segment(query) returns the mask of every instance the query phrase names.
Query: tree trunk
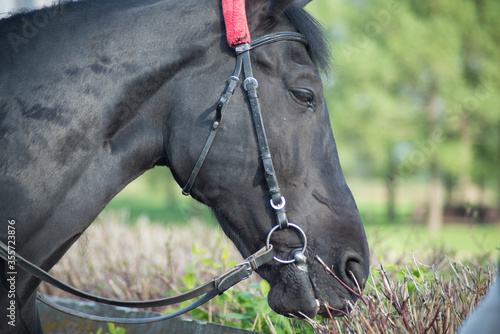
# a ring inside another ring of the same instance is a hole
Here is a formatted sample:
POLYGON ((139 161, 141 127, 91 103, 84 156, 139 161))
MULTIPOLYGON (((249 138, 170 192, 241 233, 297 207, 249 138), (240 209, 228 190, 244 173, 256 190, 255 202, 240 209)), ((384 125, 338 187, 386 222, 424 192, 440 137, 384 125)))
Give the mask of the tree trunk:
POLYGON ((498 182, 497 187, 498 185, 497 192, 497 207, 500 208, 500 176, 497 181, 498 182))
POLYGON ((428 203, 429 213, 427 223, 428 229, 432 232, 436 232, 440 230, 443 224, 443 198, 439 167, 437 161, 437 157, 434 155, 432 158, 430 169, 430 179, 428 191, 429 191, 428 195, 429 205, 428 203))
POLYGON ((459 178, 459 187, 460 195, 459 199, 462 204, 467 206, 473 201, 472 194, 471 168, 473 156, 472 147, 472 139, 470 123, 470 118, 464 109, 461 125, 461 155, 460 160, 462 164, 462 170, 461 174, 459 178))
MULTIPOLYGON (((497 207, 500 208, 500 174, 497 170, 497 207)), ((497 160, 499 156, 500 158, 500 125, 499 123, 497 128, 498 132, 498 137, 499 141, 497 144, 497 160)))
POLYGON ((452 206, 456 204, 455 198, 454 197, 454 193, 456 182, 456 180, 454 176, 449 174, 446 174, 443 179, 445 197, 444 204, 446 206, 452 206))
POLYGON ((388 170, 388 174, 386 179, 387 201, 387 220, 390 222, 394 222, 396 218, 395 206, 396 196, 396 182, 397 162, 393 152, 395 147, 391 146, 389 150, 388 170))
POLYGON ((440 173, 438 154, 442 134, 442 130, 440 127, 440 121, 443 109, 439 104, 437 93, 436 81, 434 80, 431 84, 427 98, 426 109, 428 129, 428 138, 433 148, 429 153, 430 166, 429 171, 430 177, 428 191, 428 211, 427 226, 430 231, 435 232, 439 231, 443 224, 443 215, 444 201, 441 182, 440 173))

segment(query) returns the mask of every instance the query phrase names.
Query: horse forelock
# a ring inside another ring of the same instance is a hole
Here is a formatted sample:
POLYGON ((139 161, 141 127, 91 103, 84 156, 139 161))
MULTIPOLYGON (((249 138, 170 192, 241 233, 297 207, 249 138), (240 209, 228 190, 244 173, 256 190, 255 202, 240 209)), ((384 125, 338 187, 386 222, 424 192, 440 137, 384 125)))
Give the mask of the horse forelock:
POLYGON ((308 42, 308 51, 311 58, 318 68, 327 74, 329 73, 330 69, 331 58, 330 45, 329 45, 326 32, 319 22, 306 11, 300 7, 291 6, 286 9, 285 14, 286 16, 294 26, 298 32, 304 35, 308 42))
POLYGON ((272 13, 268 14, 267 22, 262 22, 260 26, 257 27, 255 32, 251 32, 252 36, 264 35, 284 20, 288 20, 296 30, 298 32, 305 36, 308 43, 307 48, 309 55, 316 66, 326 74, 330 72, 331 55, 330 48, 326 32, 320 23, 305 10, 299 6, 290 5, 284 12, 277 15, 272 13))

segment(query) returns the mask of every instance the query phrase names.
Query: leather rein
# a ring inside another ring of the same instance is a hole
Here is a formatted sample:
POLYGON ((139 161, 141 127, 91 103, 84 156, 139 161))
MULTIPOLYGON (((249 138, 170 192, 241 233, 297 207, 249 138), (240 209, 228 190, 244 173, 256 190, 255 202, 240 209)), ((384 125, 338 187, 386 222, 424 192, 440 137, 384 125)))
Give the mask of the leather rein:
POLYGON ((238 84, 242 70, 244 74, 243 88, 246 92, 249 102, 267 184, 269 188, 270 198, 270 204, 276 214, 277 224, 267 233, 266 246, 250 256, 242 262, 223 274, 214 278, 198 288, 166 298, 144 301, 123 301, 104 298, 84 292, 68 285, 57 279, 39 267, 24 258, 0 241, 0 257, 6 261, 15 261, 16 265, 39 279, 73 295, 96 302, 116 306, 127 307, 144 308, 165 306, 180 303, 194 298, 201 297, 186 307, 169 314, 146 318, 116 318, 93 315, 84 313, 70 309, 48 300, 44 295, 37 293, 37 299, 51 307, 69 315, 96 321, 132 324, 150 323, 173 318, 197 308, 241 281, 248 278, 259 267, 273 260, 286 264, 297 262, 297 265, 304 265, 306 260, 304 252, 307 246, 307 239, 305 233, 298 225, 288 222, 285 210, 286 200, 281 194, 273 165, 263 122, 257 90, 259 82, 253 77, 250 54, 250 50, 260 46, 280 41, 295 41, 307 44, 305 37, 297 32, 280 32, 263 36, 249 43, 240 44, 235 46, 236 58, 235 70, 217 104, 216 111, 209 135, 203 148, 182 191, 184 195, 189 195, 196 178, 209 152, 218 130, 228 103, 238 84), (282 259, 277 257, 273 247, 270 242, 271 236, 278 229, 282 230, 291 227, 297 229, 302 236, 303 246, 301 250, 297 251, 292 259, 282 259))

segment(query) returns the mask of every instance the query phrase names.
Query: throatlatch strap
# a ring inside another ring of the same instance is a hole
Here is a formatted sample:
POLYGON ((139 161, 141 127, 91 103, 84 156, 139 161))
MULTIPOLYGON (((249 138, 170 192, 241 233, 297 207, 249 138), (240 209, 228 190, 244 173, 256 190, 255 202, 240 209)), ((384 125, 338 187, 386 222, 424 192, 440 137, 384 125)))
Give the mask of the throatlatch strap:
POLYGON ((216 112, 209 135, 201 152, 182 190, 182 194, 186 196, 190 195, 191 190, 198 174, 209 152, 219 128, 223 116, 231 96, 233 95, 238 82, 241 71, 241 60, 237 58, 235 69, 226 87, 226 90, 222 94, 217 104, 216 112))

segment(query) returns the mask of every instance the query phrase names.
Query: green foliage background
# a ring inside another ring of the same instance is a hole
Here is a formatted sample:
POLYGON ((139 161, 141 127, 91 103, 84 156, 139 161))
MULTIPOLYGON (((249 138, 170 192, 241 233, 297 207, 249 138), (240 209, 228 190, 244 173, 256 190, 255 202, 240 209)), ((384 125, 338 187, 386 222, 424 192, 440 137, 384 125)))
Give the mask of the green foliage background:
POLYGON ((348 178, 362 178, 396 179, 398 186, 404 186, 414 180, 429 180, 429 165, 436 164, 439 179, 447 190, 446 204, 468 204, 497 206, 500 201, 500 129, 499 94, 500 72, 500 19, 500 3, 489 0, 388 1, 374 0, 367 1, 315 0, 307 7, 324 26, 332 45, 334 56, 334 72, 326 79, 325 94, 331 113, 332 123, 345 173, 348 178), (491 192, 490 198, 472 199, 467 194, 474 186, 484 193, 491 192))
MULTIPOLYGON (((434 205, 442 213, 444 206, 485 207, 500 207, 500 90, 500 3, 492 0, 385 1, 379 0, 314 0, 306 8, 323 26, 330 42, 333 56, 331 72, 324 75, 324 93, 329 107, 332 125, 345 175, 367 223, 393 224, 415 222, 418 209, 423 211, 420 221, 425 221, 429 208, 434 205), (444 194, 432 197, 438 190, 436 186, 445 190, 444 194)), ((153 220, 183 222, 194 216, 213 222, 207 209, 179 195, 179 187, 165 174, 170 174, 164 167, 147 173, 110 204, 110 208, 128 207, 134 217, 146 211, 153 220)))

